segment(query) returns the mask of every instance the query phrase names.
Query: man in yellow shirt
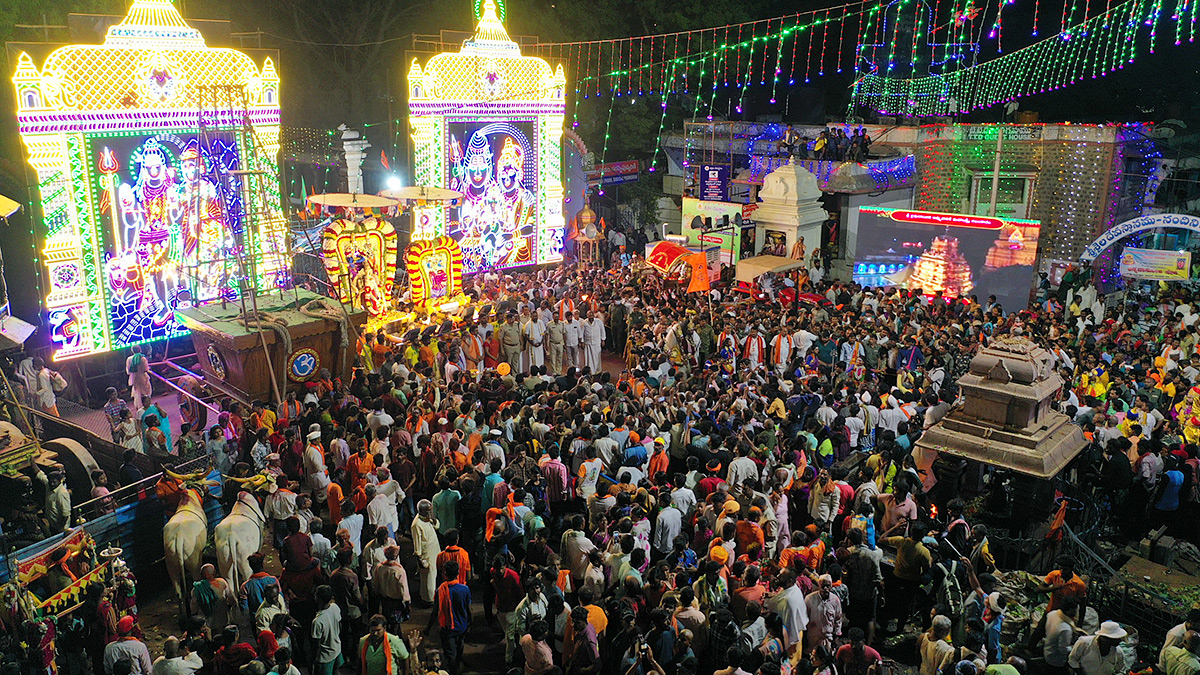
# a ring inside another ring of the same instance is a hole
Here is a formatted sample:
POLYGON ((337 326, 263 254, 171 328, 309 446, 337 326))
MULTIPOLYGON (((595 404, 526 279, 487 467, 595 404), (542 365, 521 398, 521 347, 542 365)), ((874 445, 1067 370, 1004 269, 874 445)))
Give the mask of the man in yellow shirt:
POLYGON ((255 428, 263 428, 267 429, 269 435, 274 433, 278 419, 276 413, 261 400, 257 400, 252 403, 252 408, 251 421, 255 428))

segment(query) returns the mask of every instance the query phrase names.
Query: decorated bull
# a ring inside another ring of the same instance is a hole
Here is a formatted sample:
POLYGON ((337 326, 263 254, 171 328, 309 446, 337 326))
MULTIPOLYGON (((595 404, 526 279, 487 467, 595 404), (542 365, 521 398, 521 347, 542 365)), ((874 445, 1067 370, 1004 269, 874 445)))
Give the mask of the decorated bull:
POLYGON ((167 570, 177 597, 183 604, 184 608, 188 609, 189 590, 188 575, 192 581, 200 579, 199 571, 208 537, 207 516, 204 507, 204 499, 215 482, 208 479, 211 469, 207 467, 200 471, 182 475, 165 468, 162 477, 155 488, 156 494, 165 505, 168 520, 163 529, 163 547, 167 570))
POLYGON ((188 596, 188 586, 185 572, 193 580, 198 580, 203 551, 208 539, 207 520, 204 508, 202 491, 194 488, 185 488, 181 501, 163 529, 163 545, 167 570, 178 599, 186 605, 188 596))
POLYGON ((221 575, 235 588, 239 588, 251 575, 248 558, 260 550, 266 525, 266 518, 256 498, 249 492, 241 491, 229 514, 216 527, 214 533, 214 543, 221 575))

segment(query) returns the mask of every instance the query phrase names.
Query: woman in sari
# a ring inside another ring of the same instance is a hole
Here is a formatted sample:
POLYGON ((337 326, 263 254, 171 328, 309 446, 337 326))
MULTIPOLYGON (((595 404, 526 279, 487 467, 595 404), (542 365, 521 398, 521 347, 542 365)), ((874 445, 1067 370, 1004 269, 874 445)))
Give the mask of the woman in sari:
POLYGON ((157 453, 166 454, 168 450, 167 438, 160 428, 160 423, 158 418, 155 414, 151 413, 143 417, 144 430, 142 434, 142 441, 143 451, 147 454, 155 454, 157 453))
POLYGON ((166 441, 166 447, 173 450, 174 446, 172 440, 171 423, 169 418, 166 413, 157 402, 149 405, 144 412, 147 414, 152 414, 158 419, 158 425, 164 436, 166 441))

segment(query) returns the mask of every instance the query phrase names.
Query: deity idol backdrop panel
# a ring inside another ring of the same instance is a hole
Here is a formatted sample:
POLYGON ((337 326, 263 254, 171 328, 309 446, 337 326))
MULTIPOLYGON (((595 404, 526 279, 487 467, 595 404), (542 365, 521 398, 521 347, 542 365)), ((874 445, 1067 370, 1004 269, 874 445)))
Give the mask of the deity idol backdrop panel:
POLYGON ((109 28, 102 45, 67 45, 51 52, 39 69, 30 55, 22 52, 12 79, 17 98, 18 125, 38 186, 40 220, 36 234, 44 239, 37 265, 44 265, 44 299, 56 360, 80 357, 185 334, 173 311, 235 295, 242 289, 287 282, 287 260, 278 253, 285 228, 278 195, 279 79, 269 58, 259 68, 248 55, 233 49, 207 47, 202 34, 184 21, 170 0, 132 0, 127 17, 109 28), (251 190, 232 174, 236 169, 262 172, 264 189, 251 190), (260 259, 252 270, 258 277, 238 279, 228 259, 260 259), (204 102, 215 91, 237 92, 208 107, 204 102))
POLYGON ((993 294, 1006 311, 1017 311, 1027 306, 1037 260, 1037 250, 1041 227, 1040 221, 869 207, 861 207, 851 212, 850 231, 856 235, 853 268, 853 281, 871 287, 894 286, 920 290, 928 295, 977 296, 981 301, 993 294))
POLYGON ((205 148, 194 134, 159 133, 99 134, 87 136, 91 193, 99 201, 93 205, 102 258, 108 319, 114 348, 185 334, 186 330, 175 318, 172 309, 229 295, 236 269, 229 256, 243 224, 241 184, 228 173, 238 169, 241 154, 235 139, 228 133, 205 148))
POLYGON ((447 148, 451 161, 447 167, 446 181, 450 188, 464 193, 465 198, 458 207, 450 207, 447 218, 449 234, 458 241, 463 251, 465 269, 469 273, 495 268, 506 268, 532 264, 536 256, 538 214, 537 210, 538 170, 536 159, 536 128, 533 120, 518 123, 451 120, 447 124, 447 148))

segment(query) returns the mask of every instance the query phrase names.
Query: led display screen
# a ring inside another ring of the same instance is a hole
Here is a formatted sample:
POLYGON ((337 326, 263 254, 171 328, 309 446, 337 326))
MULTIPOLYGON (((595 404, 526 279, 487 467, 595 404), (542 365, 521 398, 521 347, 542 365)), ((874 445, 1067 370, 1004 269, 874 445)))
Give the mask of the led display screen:
POLYGON ((1037 258, 1040 221, 869 207, 862 207, 852 212, 851 229, 856 235, 853 268, 853 281, 866 286, 876 287, 897 286, 920 290, 927 295, 976 296, 982 301, 993 294, 1005 311, 1017 311, 1027 306, 1037 258))
POLYGON ((234 139, 211 138, 203 148, 196 135, 169 133, 127 135, 97 135, 88 140, 94 214, 103 258, 103 284, 113 348, 185 334, 186 330, 174 317, 173 310, 236 293, 236 273, 230 257, 241 230, 241 192, 238 182, 227 173, 237 169, 239 154, 234 139))

